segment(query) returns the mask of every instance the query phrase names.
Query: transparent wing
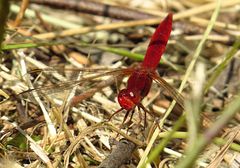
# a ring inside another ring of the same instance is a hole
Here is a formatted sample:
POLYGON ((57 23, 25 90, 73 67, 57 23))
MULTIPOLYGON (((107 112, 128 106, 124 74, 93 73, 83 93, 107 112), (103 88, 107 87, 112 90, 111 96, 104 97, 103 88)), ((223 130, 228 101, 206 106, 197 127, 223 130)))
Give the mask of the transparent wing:
MULTIPOLYGON (((122 69, 115 69, 110 71, 109 69, 105 73, 102 69, 100 73, 99 73, 97 69, 92 69, 88 68, 90 69, 82 69, 82 71, 85 70, 87 70, 87 72, 94 72, 94 74, 88 73, 82 76, 80 80, 61 81, 57 83, 53 84, 36 86, 34 89, 30 89, 23 92, 18 95, 20 95, 28 93, 33 91, 37 91, 44 94, 50 94, 54 93, 61 92, 64 90, 67 90, 72 88, 77 85, 81 85, 85 83, 100 77, 107 76, 116 76, 116 77, 120 75, 130 75, 133 70, 132 68, 122 69)), ((47 72, 52 73, 51 71, 53 70, 49 69, 45 69, 39 70, 41 69, 36 69, 29 72, 32 73, 41 72, 45 73, 47 72)), ((72 69, 68 69, 69 71, 72 69)), ((76 69, 75 71, 77 71, 76 69)), ((78 70, 79 72, 79 69, 78 70)))
MULTIPOLYGON (((35 69, 30 72, 27 77, 34 77, 34 81, 39 75, 39 73, 47 74, 40 77, 44 77, 44 83, 42 79, 40 79, 34 84, 33 89, 29 89, 18 94, 11 94, 4 100, 0 102, 1 104, 9 100, 15 99, 19 96, 26 96, 31 98, 34 91, 37 91, 40 97, 44 97, 52 94, 56 98, 63 97, 60 95, 66 95, 72 89, 76 86, 80 85, 79 95, 74 97, 73 101, 72 99, 73 104, 81 101, 91 97, 95 93, 105 87, 109 86, 118 80, 123 77, 131 74, 135 69, 131 67, 124 69, 91 69, 93 68, 74 69, 74 71, 82 71, 83 75, 80 76, 79 80, 68 80, 62 81, 56 76, 51 73, 59 74, 59 72, 51 68, 43 69, 35 69), (105 80, 95 80, 98 78, 104 77, 106 76, 113 76, 105 80), (51 78, 52 81, 55 77, 55 83, 47 82, 46 78, 51 78)), ((19 82, 26 86, 25 82, 22 82, 17 79, 16 78, 16 82, 19 82)), ((69 73, 72 69, 68 69, 69 73)))
POLYGON ((171 97, 180 105, 183 110, 184 108, 184 99, 182 95, 174 88, 165 81, 165 80, 155 73, 150 73, 151 78, 157 83, 170 94, 171 97))

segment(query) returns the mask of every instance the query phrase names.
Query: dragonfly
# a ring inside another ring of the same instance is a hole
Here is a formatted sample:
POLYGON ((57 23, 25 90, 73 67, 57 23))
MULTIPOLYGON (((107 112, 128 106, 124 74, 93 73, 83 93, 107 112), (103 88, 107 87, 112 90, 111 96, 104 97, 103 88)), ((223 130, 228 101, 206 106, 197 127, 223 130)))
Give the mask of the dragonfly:
MULTIPOLYGON (((119 104, 121 108, 113 113, 109 118, 109 120, 114 116, 122 111, 126 111, 123 121, 123 124, 126 120, 130 113, 131 114, 129 122, 131 120, 133 115, 136 108, 145 112, 145 120, 146 118, 146 113, 153 115, 145 108, 141 102, 148 94, 150 90, 153 81, 154 81, 165 90, 169 93, 169 94, 179 105, 182 111, 184 109, 183 96, 175 89, 162 78, 160 76, 156 71, 159 62, 164 52, 170 36, 172 28, 172 22, 173 14, 170 12, 158 26, 152 36, 145 55, 143 62, 132 66, 128 68, 115 70, 102 73, 88 77, 83 78, 79 80, 66 82, 55 87, 60 89, 68 87, 69 88, 75 85, 82 85, 85 81, 94 79, 104 75, 108 75, 129 76, 127 83, 126 88, 119 91, 117 98, 119 104)), ((75 104, 80 101, 92 95, 92 93, 83 96, 82 95, 74 97, 71 104, 75 104)), ((30 92, 34 90, 54 90, 53 87, 42 87, 38 88, 32 89, 20 93, 20 95, 30 92)), ((94 88, 92 92, 95 92, 94 88)))
MULTIPOLYGON (((118 95, 118 101, 121 107, 121 108, 111 115, 110 119, 116 114, 126 109, 126 114, 123 121, 124 122, 129 114, 129 113, 133 113, 135 108, 142 109, 145 113, 149 113, 151 116, 151 113, 143 106, 141 102, 143 98, 147 96, 150 90, 153 80, 166 90, 172 97, 179 104, 182 109, 184 108, 182 95, 178 92, 156 73, 156 69, 159 62, 164 52, 169 38, 171 33, 172 27, 172 20, 173 16, 170 12, 163 21, 159 25, 156 29, 151 39, 146 52, 143 62, 137 66, 135 68, 131 73, 129 79, 128 79, 126 88, 121 90, 118 95)), ((132 117, 131 114, 130 121, 132 117)), ((146 120, 146 115, 145 118, 146 120)))

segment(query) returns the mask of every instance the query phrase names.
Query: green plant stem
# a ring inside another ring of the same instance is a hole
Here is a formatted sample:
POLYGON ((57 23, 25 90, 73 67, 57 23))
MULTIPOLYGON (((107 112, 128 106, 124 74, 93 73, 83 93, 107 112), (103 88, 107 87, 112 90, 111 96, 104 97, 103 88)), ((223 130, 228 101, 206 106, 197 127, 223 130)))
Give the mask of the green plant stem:
POLYGON ((50 43, 46 42, 47 43, 41 42, 37 43, 31 42, 27 43, 23 43, 9 44, 3 44, 2 46, 2 50, 11 50, 15 49, 30 48, 35 48, 45 46, 57 45, 61 43, 54 43, 50 42, 52 43, 48 42, 50 43))
MULTIPOLYGON (((178 132, 174 132, 174 134, 172 136, 173 139, 184 139, 188 137, 188 133, 186 132, 182 132, 176 131, 178 132)), ((221 146, 225 144, 226 144, 227 141, 226 140, 222 138, 217 137, 213 139, 213 142, 218 145, 221 146)), ((230 146, 230 150, 231 149, 235 151, 240 152, 240 145, 236 143, 232 143, 230 146)), ((161 132, 160 134, 159 132, 158 138, 164 138, 168 136, 170 132, 161 132)))
POLYGON ((221 73, 227 66, 229 62, 233 59, 233 57, 237 52, 238 50, 239 52, 240 44, 240 38, 238 38, 231 49, 230 50, 227 54, 225 58, 217 67, 212 74, 206 85, 204 89, 205 94, 208 90, 213 84, 217 78, 221 73))
MULTIPOLYGON (((127 50, 118 48, 102 46, 97 44, 95 45, 89 44, 82 42, 81 42, 77 45, 84 47, 94 47, 101 50, 108 52, 117 54, 137 61, 141 61, 144 59, 144 55, 136 53, 133 53, 127 50)), ((2 50, 8 50, 26 48, 34 48, 38 47, 47 46, 58 45, 63 44, 65 45, 72 44, 72 42, 26 42, 26 43, 8 44, 6 44, 2 45, 2 50)), ((184 71, 180 67, 175 65, 163 58, 161 62, 163 62, 167 64, 172 68, 177 71, 184 71)), ((160 62, 159 63, 160 65, 160 62)))
POLYGON ((5 29, 5 25, 6 23, 9 10, 9 1, 7 0, 0 0, 0 51, 2 50, 1 48, 3 40, 4 40, 5 29))
POLYGON ((141 168, 145 168, 147 164, 152 162, 156 157, 157 159, 157 157, 166 146, 168 142, 172 139, 173 134, 182 126, 185 120, 185 115, 182 115, 177 121, 174 125, 173 128, 165 138, 163 139, 162 140, 155 148, 150 154, 147 161, 141 166, 141 168))
POLYGON ((192 167, 195 161, 198 157, 199 155, 204 149, 218 133, 224 126, 240 109, 240 93, 237 98, 228 105, 223 111, 221 116, 213 125, 210 129, 209 129, 199 138, 198 143, 195 144, 195 146, 194 150, 188 152, 184 158, 180 161, 176 168, 185 168, 192 167))
POLYGON ((102 46, 97 46, 97 48, 102 50, 117 54, 126 56, 126 57, 139 61, 143 60, 144 56, 145 55, 134 53, 132 53, 126 50, 121 49, 117 48, 108 47, 102 46))

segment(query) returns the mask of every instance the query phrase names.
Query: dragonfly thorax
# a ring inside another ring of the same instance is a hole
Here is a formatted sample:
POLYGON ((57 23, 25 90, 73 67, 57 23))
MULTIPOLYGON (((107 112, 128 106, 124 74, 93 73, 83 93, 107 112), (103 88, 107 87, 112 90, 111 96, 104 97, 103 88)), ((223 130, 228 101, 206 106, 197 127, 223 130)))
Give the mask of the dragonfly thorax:
POLYGON ((135 108, 148 93, 150 89, 152 81, 152 80, 149 75, 147 70, 143 69, 136 69, 130 76, 128 80, 126 89, 121 90, 118 95, 118 101, 120 105, 123 109, 130 110, 135 108))

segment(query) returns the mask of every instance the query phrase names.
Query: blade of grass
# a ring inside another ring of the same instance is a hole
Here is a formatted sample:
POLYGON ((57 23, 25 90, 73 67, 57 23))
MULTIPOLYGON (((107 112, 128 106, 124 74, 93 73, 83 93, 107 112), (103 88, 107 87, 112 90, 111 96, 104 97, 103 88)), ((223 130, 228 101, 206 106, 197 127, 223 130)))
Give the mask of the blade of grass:
POLYGON ((182 115, 177 121, 174 125, 172 130, 169 132, 168 136, 165 137, 154 149, 150 154, 147 161, 142 165, 141 164, 141 168, 143 168, 147 167, 147 164, 152 162, 154 159, 158 157, 160 153, 161 153, 168 143, 172 138, 173 134, 181 127, 185 120, 185 115, 182 115))
MULTIPOLYGON (((81 43, 77 44, 83 47, 94 47, 99 49, 105 51, 113 53, 138 61, 142 61, 144 57, 144 55, 137 53, 133 53, 127 50, 118 48, 102 46, 97 44, 94 45, 85 43, 83 42, 79 42, 81 43)), ((2 45, 2 50, 23 49, 21 48, 33 48, 46 46, 50 46, 64 44, 64 45, 71 44, 73 43, 71 42, 30 42, 28 43, 24 43, 10 44, 6 44, 2 45)), ((160 62, 159 63, 163 62, 167 64, 173 69, 179 72, 184 70, 180 68, 180 67, 170 62, 163 58, 164 59, 160 62)))
POLYGON ((198 62, 196 69, 192 76, 192 78, 193 82, 190 83, 191 87, 191 92, 190 96, 185 103, 186 114, 187 120, 188 136, 188 140, 187 142, 188 146, 187 150, 189 151, 194 150, 195 145, 198 141, 198 137, 200 124, 200 120, 201 116, 200 115, 201 111, 201 107, 203 99, 203 88, 205 81, 205 67, 203 63, 200 63, 198 62))
POLYGON ((16 49, 29 48, 33 48, 45 46, 50 46, 54 45, 63 44, 59 42, 60 43, 56 42, 38 42, 40 43, 36 42, 38 43, 32 42, 28 42, 30 43, 24 43, 8 44, 3 44, 2 46, 2 50, 11 50, 16 49))
MULTIPOLYGON (((103 46, 96 46, 96 48, 101 49, 101 50, 117 54, 122 56, 127 57, 134 60, 141 61, 143 60, 144 56, 143 54, 133 53, 127 50, 122 49, 118 48, 109 47, 103 46)), ((179 67, 180 66, 175 65, 172 63, 166 60, 164 56, 163 56, 160 62, 158 63, 161 64, 161 62, 165 62, 163 63, 167 64, 173 69, 179 72, 179 71, 183 71, 184 70, 179 67)))
POLYGON ((233 46, 230 50, 226 55, 225 59, 221 62, 211 74, 212 74, 210 78, 209 78, 207 83, 204 89, 204 93, 206 93, 208 90, 214 83, 217 78, 223 71, 227 66, 229 62, 233 59, 235 54, 239 51, 240 45, 240 38, 238 38, 233 45, 233 46))
POLYGON ((144 55, 136 53, 132 53, 127 50, 117 48, 109 47, 101 46, 97 46, 97 48, 102 50, 105 51, 113 53, 120 55, 125 56, 127 57, 138 61, 142 61, 144 57, 144 55))
POLYGON ((5 29, 7 18, 9 10, 9 1, 4 0, 0 0, 0 52, 2 49, 2 43, 4 39, 5 29))
MULTIPOLYGON (((177 139, 184 139, 188 137, 188 133, 187 132, 183 132, 177 131, 172 135, 172 138, 177 139)), ((226 144, 227 141, 226 140, 222 138, 217 137, 213 139, 213 142, 217 145, 221 146, 225 144, 226 144)), ((233 142, 230 146, 230 150, 231 149, 235 151, 240 152, 240 144, 234 143, 233 142)), ((159 133, 158 137, 160 138, 164 138, 168 136, 169 134, 169 132, 163 132, 159 133)))
POLYGON ((188 151, 188 152, 184 158, 177 164, 176 168, 183 168, 192 167, 193 165, 193 164, 200 154, 209 143, 218 133, 224 126, 240 109, 240 92, 237 97, 222 111, 222 115, 220 117, 213 125, 213 126, 208 129, 203 135, 199 137, 198 142, 195 146, 193 151, 188 151))

